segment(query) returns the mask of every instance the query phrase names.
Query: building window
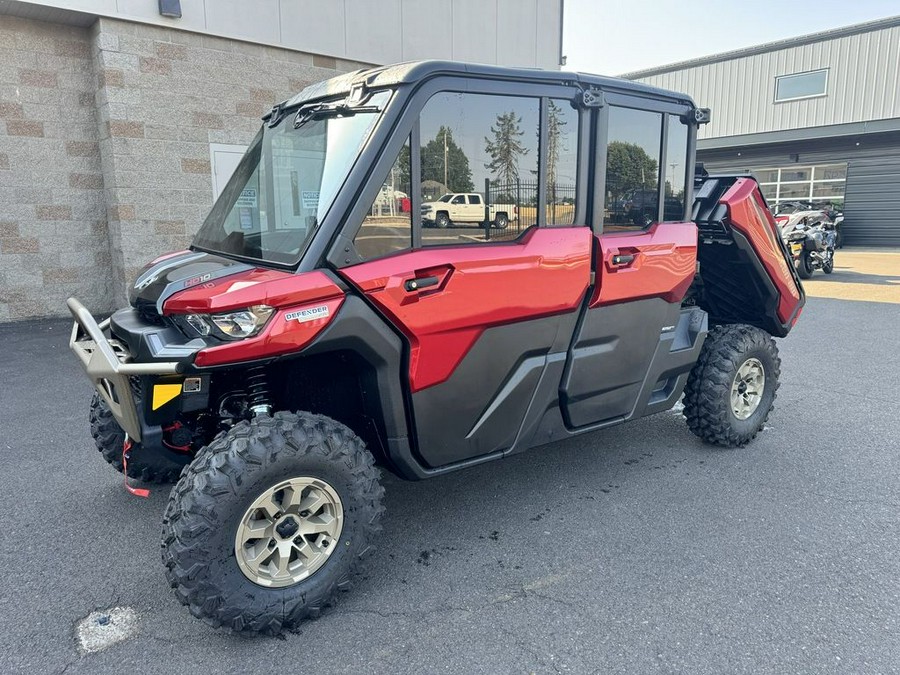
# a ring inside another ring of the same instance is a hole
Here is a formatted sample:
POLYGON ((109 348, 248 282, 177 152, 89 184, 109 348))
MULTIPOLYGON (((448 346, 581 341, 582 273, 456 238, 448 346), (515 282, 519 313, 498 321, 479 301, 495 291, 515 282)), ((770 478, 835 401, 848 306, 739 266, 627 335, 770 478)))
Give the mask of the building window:
POLYGON ((354 239, 354 243, 358 253, 365 261, 411 248, 412 224, 410 178, 410 144, 407 140, 384 181, 354 239))
POLYGON ((605 190, 604 231, 614 231, 644 229, 658 221, 659 207, 659 181, 663 114, 654 112, 610 106, 605 190))
POLYGON ((752 170, 754 175, 760 183, 762 191, 769 205, 776 211, 804 206, 811 208, 821 208, 830 203, 836 207, 843 204, 847 170, 847 163, 812 166, 752 170))
POLYGON ((828 69, 807 72, 776 77, 775 84, 775 102, 782 102, 821 96, 825 96, 827 91, 828 69))

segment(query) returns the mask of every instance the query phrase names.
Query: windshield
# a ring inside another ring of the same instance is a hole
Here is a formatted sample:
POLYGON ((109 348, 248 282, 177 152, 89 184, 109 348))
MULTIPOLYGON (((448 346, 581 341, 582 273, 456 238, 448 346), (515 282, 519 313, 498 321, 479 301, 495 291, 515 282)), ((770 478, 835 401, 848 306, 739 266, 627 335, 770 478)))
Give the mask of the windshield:
POLYGON ((288 114, 274 129, 265 125, 255 138, 194 239, 193 245, 200 249, 281 264, 293 264, 297 262, 332 203, 381 114, 372 109, 382 109, 390 96, 390 92, 380 92, 372 96, 364 110, 341 116, 307 116, 295 129, 295 114, 288 114))
POLYGON ((446 194, 444 195, 437 200, 440 202, 449 202, 453 196, 453 194, 446 194))

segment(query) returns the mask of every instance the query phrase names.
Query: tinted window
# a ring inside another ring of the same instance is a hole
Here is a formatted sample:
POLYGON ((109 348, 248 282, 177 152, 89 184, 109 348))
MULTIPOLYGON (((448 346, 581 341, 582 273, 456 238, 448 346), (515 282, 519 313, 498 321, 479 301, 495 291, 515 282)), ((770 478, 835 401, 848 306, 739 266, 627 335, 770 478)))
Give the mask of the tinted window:
POLYGON ((514 239, 537 220, 539 99, 444 92, 431 97, 420 115, 422 215, 423 224, 422 241, 424 245, 469 244, 487 241, 483 205, 450 205, 454 212, 449 214, 446 204, 436 201, 444 193, 478 193, 488 202, 492 225, 488 234, 491 241, 514 239))
POLYGON ((688 133, 687 126, 676 116, 668 114, 668 134, 667 138, 665 175, 666 179, 665 185, 664 221, 680 221, 684 218, 685 208, 688 133))
POLYGON ((547 210, 546 221, 548 225, 570 225, 574 223, 576 187, 578 127, 578 113, 568 100, 551 100, 548 107, 546 194, 547 210))
POLYGON ((469 203, 472 204, 482 204, 481 197, 478 195, 469 195, 469 203))
POLYGON ((776 77, 775 98, 776 102, 808 97, 826 95, 828 70, 819 70, 811 72, 776 77))
POLYGON ((612 106, 609 111, 609 127, 607 141, 607 159, 605 193, 604 231, 643 229, 658 220, 658 203, 660 160, 662 132, 662 114, 612 106))
POLYGON ((412 219, 410 195, 410 146, 408 140, 402 148, 394 164, 375 198, 363 223, 354 240, 357 251, 363 259, 371 259, 409 248, 411 244, 412 219))

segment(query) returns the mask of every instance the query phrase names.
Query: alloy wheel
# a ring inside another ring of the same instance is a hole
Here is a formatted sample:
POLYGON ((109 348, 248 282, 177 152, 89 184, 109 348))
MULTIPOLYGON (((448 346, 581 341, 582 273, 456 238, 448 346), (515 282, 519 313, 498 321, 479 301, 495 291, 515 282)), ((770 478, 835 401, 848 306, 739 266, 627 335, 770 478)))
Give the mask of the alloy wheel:
POLYGON ((279 483, 264 491, 249 507, 239 523, 235 538, 235 555, 242 573, 255 584, 268 587, 287 587, 302 581, 322 567, 336 548, 343 526, 343 506, 335 489, 323 480, 307 477, 297 477, 279 483))

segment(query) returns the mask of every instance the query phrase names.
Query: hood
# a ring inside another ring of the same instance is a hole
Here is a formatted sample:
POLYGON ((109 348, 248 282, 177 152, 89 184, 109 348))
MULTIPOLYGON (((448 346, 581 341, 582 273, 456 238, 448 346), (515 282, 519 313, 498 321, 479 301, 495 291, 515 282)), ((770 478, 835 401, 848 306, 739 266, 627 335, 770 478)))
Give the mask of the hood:
POLYGON ((164 302, 174 294, 189 288, 212 282, 223 277, 255 269, 250 265, 217 255, 196 251, 184 251, 158 258, 147 265, 141 272, 129 290, 129 302, 144 315, 162 315, 164 302))

